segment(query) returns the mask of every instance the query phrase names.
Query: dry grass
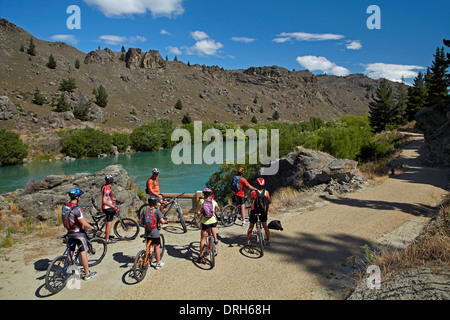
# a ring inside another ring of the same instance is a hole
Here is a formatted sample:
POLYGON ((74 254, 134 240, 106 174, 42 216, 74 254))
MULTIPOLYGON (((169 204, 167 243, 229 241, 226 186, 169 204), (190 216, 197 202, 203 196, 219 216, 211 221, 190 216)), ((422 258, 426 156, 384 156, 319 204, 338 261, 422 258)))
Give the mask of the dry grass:
POLYGON ((271 196, 272 203, 270 206, 270 214, 274 214, 278 213, 282 209, 287 209, 295 207, 299 207, 299 204, 303 202, 307 198, 311 196, 308 190, 297 190, 291 187, 283 187, 274 192, 271 196))
POLYGON ((449 269, 450 265, 450 194, 448 194, 445 200, 441 203, 438 214, 424 229, 420 236, 403 250, 388 248, 383 248, 378 252, 373 252, 371 264, 378 265, 385 274, 395 274, 402 270, 409 268, 426 266, 435 267, 440 267, 449 269))

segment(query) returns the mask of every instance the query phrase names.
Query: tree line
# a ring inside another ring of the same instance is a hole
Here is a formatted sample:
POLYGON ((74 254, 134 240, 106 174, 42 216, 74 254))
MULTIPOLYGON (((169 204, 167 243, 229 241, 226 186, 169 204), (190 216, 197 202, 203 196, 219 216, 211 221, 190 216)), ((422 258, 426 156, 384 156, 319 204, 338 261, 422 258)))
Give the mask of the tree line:
MULTIPOLYGON (((388 130, 414 120, 414 116, 422 107, 430 107, 440 102, 448 97, 448 89, 450 85, 450 78, 447 70, 450 64, 450 53, 445 54, 444 47, 438 47, 434 55, 434 59, 430 67, 428 67, 426 73, 419 72, 415 78, 413 85, 405 89, 405 85, 400 86, 397 99, 394 98, 391 86, 387 80, 383 79, 373 98, 369 105, 369 114, 370 124, 374 132, 380 132, 384 130, 388 130)), ((450 40, 443 40, 445 46, 450 47, 450 40)))

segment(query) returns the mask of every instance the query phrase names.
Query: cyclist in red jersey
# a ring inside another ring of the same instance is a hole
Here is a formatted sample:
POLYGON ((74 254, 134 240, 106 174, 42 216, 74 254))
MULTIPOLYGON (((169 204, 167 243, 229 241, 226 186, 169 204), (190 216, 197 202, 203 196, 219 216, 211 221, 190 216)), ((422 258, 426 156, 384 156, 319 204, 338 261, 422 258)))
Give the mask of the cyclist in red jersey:
POLYGON ((113 239, 109 239, 112 226, 112 222, 115 215, 118 209, 113 203, 115 200, 120 203, 122 202, 114 198, 111 186, 114 181, 114 179, 112 175, 109 174, 105 176, 105 185, 103 185, 101 189, 102 197, 102 210, 104 214, 105 212, 106 217, 106 221, 105 240, 108 244, 116 242, 113 239))

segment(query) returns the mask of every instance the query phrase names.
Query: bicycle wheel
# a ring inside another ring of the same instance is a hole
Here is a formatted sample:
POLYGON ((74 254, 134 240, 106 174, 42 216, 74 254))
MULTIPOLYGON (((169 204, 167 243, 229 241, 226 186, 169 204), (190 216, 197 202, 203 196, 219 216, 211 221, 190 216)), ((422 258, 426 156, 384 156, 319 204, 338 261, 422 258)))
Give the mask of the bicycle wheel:
POLYGON ((131 240, 135 239, 139 232, 139 227, 138 222, 131 218, 120 218, 114 225, 114 232, 117 237, 122 240, 131 240))
POLYGON ((62 255, 55 258, 50 264, 47 270, 45 277, 45 286, 47 290, 54 294, 59 292, 66 286, 66 282, 70 274, 67 274, 66 255, 62 255))
POLYGON ((264 235, 261 228, 259 226, 257 229, 257 240, 259 244, 261 251, 260 249, 261 255, 260 253, 261 257, 264 255, 264 235))
POLYGON ((88 266, 91 267, 97 265, 102 261, 106 254, 107 250, 107 244, 105 240, 101 238, 93 238, 88 241, 88 248, 87 252, 88 262, 88 266))
POLYGON ((138 209, 137 214, 138 215, 137 218, 140 219, 145 208, 149 208, 150 207, 148 203, 147 203, 145 204, 144 204, 138 209))
POLYGON ((200 230, 201 226, 202 214, 200 213, 196 214, 198 213, 196 211, 194 218, 194 222, 195 226, 197 226, 200 230))
POLYGON ((137 281, 138 282, 142 281, 144 279, 148 269, 149 261, 145 261, 146 259, 146 250, 142 250, 140 251, 139 251, 135 258, 134 264, 133 267, 134 277, 137 281))
POLYGON ((224 207, 221 214, 221 220, 223 225, 227 227, 228 227, 234 224, 237 218, 237 207, 231 204, 224 207))
POLYGON ((214 268, 215 264, 215 257, 216 253, 215 252, 214 238, 211 234, 209 237, 209 244, 208 242, 209 250, 209 256, 210 260, 211 268, 214 268))
POLYGON ((187 232, 187 227, 185 221, 184 216, 180 207, 178 207, 177 210, 178 217, 182 226, 184 234, 185 233, 187 232))

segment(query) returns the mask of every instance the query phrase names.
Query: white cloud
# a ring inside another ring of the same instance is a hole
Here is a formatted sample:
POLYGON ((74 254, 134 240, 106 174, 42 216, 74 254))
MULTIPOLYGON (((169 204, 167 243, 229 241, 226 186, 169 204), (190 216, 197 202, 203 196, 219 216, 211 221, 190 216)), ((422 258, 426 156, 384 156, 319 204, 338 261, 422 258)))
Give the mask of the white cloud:
POLYGON ((350 50, 360 50, 362 47, 361 41, 359 40, 354 40, 352 41, 348 41, 346 44, 346 48, 350 50))
POLYGON ((79 41, 78 40, 75 36, 71 35, 59 34, 60 35, 55 35, 51 36, 51 39, 55 41, 60 41, 76 45, 79 41))
POLYGON ((177 47, 174 47, 170 46, 166 48, 170 51, 168 52, 170 52, 174 54, 178 55, 182 54, 181 50, 177 47))
POLYGON ((143 36, 139 36, 139 35, 133 37, 129 37, 114 35, 101 35, 98 39, 105 43, 111 45, 122 45, 126 43, 130 43, 145 42, 147 41, 147 38, 143 36))
POLYGON ((210 55, 216 55, 219 50, 223 48, 223 44, 214 40, 209 37, 209 35, 202 31, 195 31, 191 33, 191 37, 197 42, 193 46, 189 47, 184 47, 187 54, 210 55))
POLYGON ((88 4, 98 7, 99 9, 105 16, 110 17, 126 15, 145 14, 149 11, 151 12, 153 17, 163 16, 170 17, 181 15, 184 11, 182 4, 183 0, 83 0, 88 4))
POLYGON ((200 55, 216 55, 217 51, 221 49, 224 45, 212 39, 205 39, 196 42, 195 45, 189 48, 188 53, 191 52, 195 52, 200 55))
POLYGON ((193 39, 197 41, 202 40, 209 38, 209 37, 205 32, 201 31, 193 31, 195 32, 191 32, 191 35, 193 39))
POLYGON ((170 32, 166 31, 165 29, 161 29, 160 34, 163 35, 171 35, 170 32))
POLYGON ((256 41, 256 39, 247 37, 232 37, 231 40, 236 42, 249 43, 256 41))
POLYGON ((344 38, 344 36, 342 35, 328 33, 322 34, 317 34, 301 32, 296 32, 288 33, 284 32, 277 35, 277 38, 273 39, 273 41, 279 43, 283 43, 289 41, 316 41, 335 40, 339 40, 344 38))
POLYGON ((318 70, 328 74, 339 76, 345 76, 350 74, 351 72, 347 69, 343 67, 337 65, 333 62, 330 61, 324 57, 320 57, 308 55, 309 56, 301 56, 297 57, 296 61, 301 65, 307 69, 311 71, 316 71, 318 70))
POLYGON ((417 75, 419 73, 413 70, 419 70, 426 69, 425 67, 414 65, 403 65, 380 63, 371 63, 373 64, 363 65, 365 68, 364 74, 371 78, 376 79, 384 78, 391 81, 400 82, 402 81, 402 77, 406 79, 411 78, 415 78, 417 75))

